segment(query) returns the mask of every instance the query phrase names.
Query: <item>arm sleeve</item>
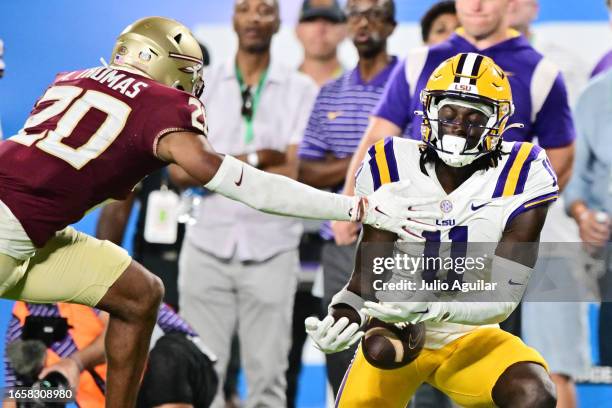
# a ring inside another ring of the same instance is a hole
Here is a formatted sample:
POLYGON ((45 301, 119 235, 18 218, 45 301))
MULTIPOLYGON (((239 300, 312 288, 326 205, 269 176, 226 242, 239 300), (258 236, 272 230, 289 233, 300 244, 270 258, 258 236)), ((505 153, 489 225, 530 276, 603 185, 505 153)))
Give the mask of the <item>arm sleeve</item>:
POLYGON ((325 192, 306 185, 286 177, 258 170, 226 154, 217 172, 205 187, 228 198, 239 201, 253 208, 267 213, 313 219, 347 221, 351 220, 357 197, 352 197, 325 192))
MULTIPOLYGON (((510 197, 504 207, 504 215, 503 224, 505 228, 515 217, 522 213, 542 205, 547 205, 558 199, 558 185, 555 173, 546 155, 545 151, 537 146, 534 146, 535 159, 524 165, 528 167, 527 177, 523 191, 510 197)), ((519 182, 521 175, 519 174, 519 182)))
POLYGON ((560 72, 556 78, 550 91, 542 107, 535 117, 534 130, 538 138, 539 145, 544 148, 558 148, 570 145, 576 137, 574 125, 569 105, 566 87, 560 72))
POLYGON ((413 112, 410 112, 410 86, 408 83, 406 75, 406 67, 407 61, 405 60, 395 66, 386 84, 383 94, 372 114, 387 120, 393 123, 401 129, 405 129, 412 119, 413 112))
POLYGON ((491 265, 491 282, 497 284, 495 290, 487 291, 482 291, 478 293, 458 291, 454 302, 444 302, 433 306, 442 309, 438 313, 442 318, 441 320, 455 323, 477 325, 500 323, 509 316, 519 303, 525 291, 533 269, 505 258, 494 256, 491 265))
POLYGON ((307 125, 305 129, 304 136, 300 144, 298 152, 300 159, 313 160, 320 160, 324 158, 326 153, 329 149, 329 147, 321 125, 323 112, 321 105, 321 102, 325 94, 325 88, 323 88, 317 97, 313 108, 308 119, 307 125))

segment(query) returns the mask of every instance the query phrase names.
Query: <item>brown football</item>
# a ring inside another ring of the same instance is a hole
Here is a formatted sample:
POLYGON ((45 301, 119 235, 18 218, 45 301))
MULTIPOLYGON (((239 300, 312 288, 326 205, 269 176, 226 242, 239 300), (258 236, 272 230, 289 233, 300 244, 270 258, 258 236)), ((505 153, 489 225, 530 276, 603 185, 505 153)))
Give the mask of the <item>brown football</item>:
POLYGON ((392 324, 384 322, 374 318, 370 318, 365 329, 365 334, 362 340, 362 350, 367 361, 375 367, 382 369, 394 369, 402 367, 408 364, 418 357, 425 343, 425 323, 412 324, 406 323, 392 324))

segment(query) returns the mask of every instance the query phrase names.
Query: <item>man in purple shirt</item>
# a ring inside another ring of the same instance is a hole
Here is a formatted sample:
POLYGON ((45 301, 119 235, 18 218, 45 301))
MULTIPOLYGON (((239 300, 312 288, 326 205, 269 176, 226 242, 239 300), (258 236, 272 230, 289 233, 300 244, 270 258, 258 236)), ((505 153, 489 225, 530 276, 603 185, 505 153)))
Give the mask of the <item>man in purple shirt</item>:
MULTIPOLYGON (((387 38, 393 33, 395 26, 395 8, 393 0, 349 0, 346 7, 348 33, 359 54, 358 65, 337 79, 326 84, 318 95, 299 149, 299 180, 311 186, 339 191, 342 187, 351 158, 368 124, 368 116, 383 93, 385 85, 398 60, 387 53, 387 38)), ((324 224, 320 233, 325 241, 322 252, 322 259, 324 287, 323 306, 325 315, 332 298, 350 279, 355 252, 355 245, 345 246, 336 246, 329 224, 324 224)), ((355 350, 353 348, 339 353, 326 355, 328 379, 336 395, 355 350)), ((356 235, 359 230, 358 224, 351 224, 352 233, 356 235)))
MULTIPOLYGON (((412 138, 420 139, 420 118, 414 116, 414 111, 422 109, 419 95, 428 77, 441 62, 461 52, 476 52, 491 57, 509 74, 516 110, 512 121, 524 124, 524 128, 512 128, 505 133, 504 138, 511 141, 530 141, 537 137, 539 144, 546 149, 547 154, 559 178, 560 187, 564 186, 571 173, 575 133, 567 100, 566 88, 558 69, 534 49, 523 36, 510 28, 505 17, 513 0, 491 0, 486 2, 471 0, 456 0, 457 15, 462 27, 446 41, 430 48, 423 47, 410 51, 406 59, 396 67, 386 87, 385 92, 370 121, 369 126, 351 163, 348 174, 354 174, 369 147, 383 137, 400 134, 406 129, 412 138)), ((334 229, 337 240, 345 238, 350 242, 346 224, 338 224, 334 229)), ((354 192, 353 177, 347 177, 344 192, 350 195, 354 192)))

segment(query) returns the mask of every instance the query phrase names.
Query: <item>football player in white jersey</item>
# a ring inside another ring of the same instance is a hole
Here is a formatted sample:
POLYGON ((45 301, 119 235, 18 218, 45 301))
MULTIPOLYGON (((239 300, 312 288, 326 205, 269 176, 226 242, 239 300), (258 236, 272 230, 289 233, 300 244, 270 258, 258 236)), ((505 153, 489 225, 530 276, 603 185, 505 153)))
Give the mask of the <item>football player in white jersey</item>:
MULTIPOLYGON (((423 290, 430 298, 408 297, 419 291, 419 283, 403 293, 403 302, 384 301, 373 282, 380 278, 374 272, 375 259, 394 255, 384 243, 395 243, 398 236, 364 225, 351 281, 334 298, 327 317, 322 321, 310 317, 306 322, 307 331, 321 350, 329 353, 342 350, 360 339, 364 332, 359 330, 368 316, 390 323, 425 323, 426 339, 424 348, 415 360, 399 369, 385 370, 370 365, 359 348, 337 400, 338 407, 404 407, 420 384, 426 381, 445 393, 461 406, 554 407, 556 403, 554 387, 547 372, 546 363, 537 351, 527 346, 518 338, 500 329, 497 323, 506 319, 521 299, 537 257, 537 244, 549 204, 558 197, 557 180, 543 149, 530 143, 504 142, 501 138, 514 109, 510 87, 506 74, 488 57, 469 52, 448 59, 433 72, 422 95, 424 120, 421 142, 389 137, 372 146, 357 176, 356 187, 360 194, 369 194, 384 184, 399 180, 409 180, 415 196, 435 198, 445 218, 437 221, 438 231, 422 231, 425 244, 420 248, 422 258, 435 258, 446 242, 452 254, 453 246, 466 249, 467 243, 493 243, 494 250, 487 262, 488 288, 480 287, 465 291, 423 290), (431 294, 454 301, 431 301, 431 294)), ((474 283, 475 279, 469 271, 461 273, 452 267, 443 278, 437 268, 420 268, 416 275, 420 280, 441 285, 474 283)), ((398 275, 396 266, 392 280, 398 275)))

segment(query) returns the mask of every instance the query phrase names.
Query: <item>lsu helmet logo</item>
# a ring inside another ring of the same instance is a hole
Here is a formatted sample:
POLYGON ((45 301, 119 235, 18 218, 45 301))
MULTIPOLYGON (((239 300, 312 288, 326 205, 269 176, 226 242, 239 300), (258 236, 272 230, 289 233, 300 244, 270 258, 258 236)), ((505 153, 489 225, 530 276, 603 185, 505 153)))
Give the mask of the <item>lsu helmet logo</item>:
POLYGON ((452 87, 452 90, 459 91, 459 92, 478 93, 478 91, 475 86, 468 84, 454 83, 452 87))

